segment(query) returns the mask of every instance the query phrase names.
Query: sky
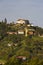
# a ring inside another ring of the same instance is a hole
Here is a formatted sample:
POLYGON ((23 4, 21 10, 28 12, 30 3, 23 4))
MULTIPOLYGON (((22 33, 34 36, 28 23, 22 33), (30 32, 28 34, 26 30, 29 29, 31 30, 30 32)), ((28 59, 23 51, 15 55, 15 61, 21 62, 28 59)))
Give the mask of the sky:
POLYGON ((3 20, 5 19, 3 18, 7 18, 8 22, 12 22, 12 21, 16 22, 16 20, 21 19, 27 19, 34 25, 38 26, 43 27, 43 0, 0 0, 0 21, 3 20))

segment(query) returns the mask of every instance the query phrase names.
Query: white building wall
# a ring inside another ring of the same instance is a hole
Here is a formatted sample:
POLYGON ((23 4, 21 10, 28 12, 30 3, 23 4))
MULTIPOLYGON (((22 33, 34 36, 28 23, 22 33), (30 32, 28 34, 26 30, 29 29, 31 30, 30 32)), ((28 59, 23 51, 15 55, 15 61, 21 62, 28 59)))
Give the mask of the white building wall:
POLYGON ((25 24, 25 21, 23 20, 21 20, 16 22, 19 24, 25 24))
POLYGON ((24 34, 24 32, 22 32, 18 31, 18 34, 24 34))

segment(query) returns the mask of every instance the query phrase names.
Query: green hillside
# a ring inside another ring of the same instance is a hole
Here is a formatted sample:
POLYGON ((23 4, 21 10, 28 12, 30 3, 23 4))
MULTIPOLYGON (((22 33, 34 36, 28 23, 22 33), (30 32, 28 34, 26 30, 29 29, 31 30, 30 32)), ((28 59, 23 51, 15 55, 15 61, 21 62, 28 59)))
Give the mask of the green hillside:
POLYGON ((29 27, 27 26, 27 24, 23 24, 21 25, 21 24, 18 25, 18 24, 12 24, 11 22, 10 24, 7 24, 7 22, 3 22, 4 21, 0 22, 0 63, 4 64, 4 65, 43 65, 43 28, 37 26, 31 26, 29 27), (18 30, 20 30, 21 31, 22 30, 24 32, 24 34, 18 34, 18 30), (26 31, 31 32, 31 34, 30 33, 28 34, 26 31), (35 34, 33 34, 34 31, 33 30, 35 30, 35 34), (13 34, 9 34, 9 32, 13 34), (17 33, 15 34, 15 32, 17 33), (25 36, 27 34, 27 36, 25 36), (30 30, 32 30, 30 31, 30 30), (31 31, 32 31, 32 32, 31 31))

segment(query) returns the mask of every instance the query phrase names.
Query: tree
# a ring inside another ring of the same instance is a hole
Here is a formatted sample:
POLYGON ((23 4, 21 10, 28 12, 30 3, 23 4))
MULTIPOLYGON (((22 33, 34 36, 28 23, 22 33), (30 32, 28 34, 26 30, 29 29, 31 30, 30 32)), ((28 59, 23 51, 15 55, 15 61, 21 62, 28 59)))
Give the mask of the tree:
POLYGON ((7 23, 7 19, 5 17, 4 21, 6 25, 7 23))
POLYGON ((25 23, 28 24, 29 24, 29 20, 25 20, 25 23))

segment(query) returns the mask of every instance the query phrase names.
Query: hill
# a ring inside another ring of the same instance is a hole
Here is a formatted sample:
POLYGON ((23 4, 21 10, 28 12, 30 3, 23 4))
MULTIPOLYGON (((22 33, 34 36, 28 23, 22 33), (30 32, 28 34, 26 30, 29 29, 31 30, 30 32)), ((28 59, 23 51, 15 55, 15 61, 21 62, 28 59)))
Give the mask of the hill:
MULTIPOLYGON (((43 65, 43 28, 41 28, 37 26, 31 26, 29 22, 29 24, 11 24, 13 23, 7 24, 7 22, 2 22, 4 21, 0 22, 0 63, 3 63, 1 64, 5 63, 5 65, 35 65, 35 64, 39 65, 43 65), (41 36, 42 36, 42 37, 41 38, 41 36)), ((26 21, 27 21, 27 20, 26 19, 26 21)))

